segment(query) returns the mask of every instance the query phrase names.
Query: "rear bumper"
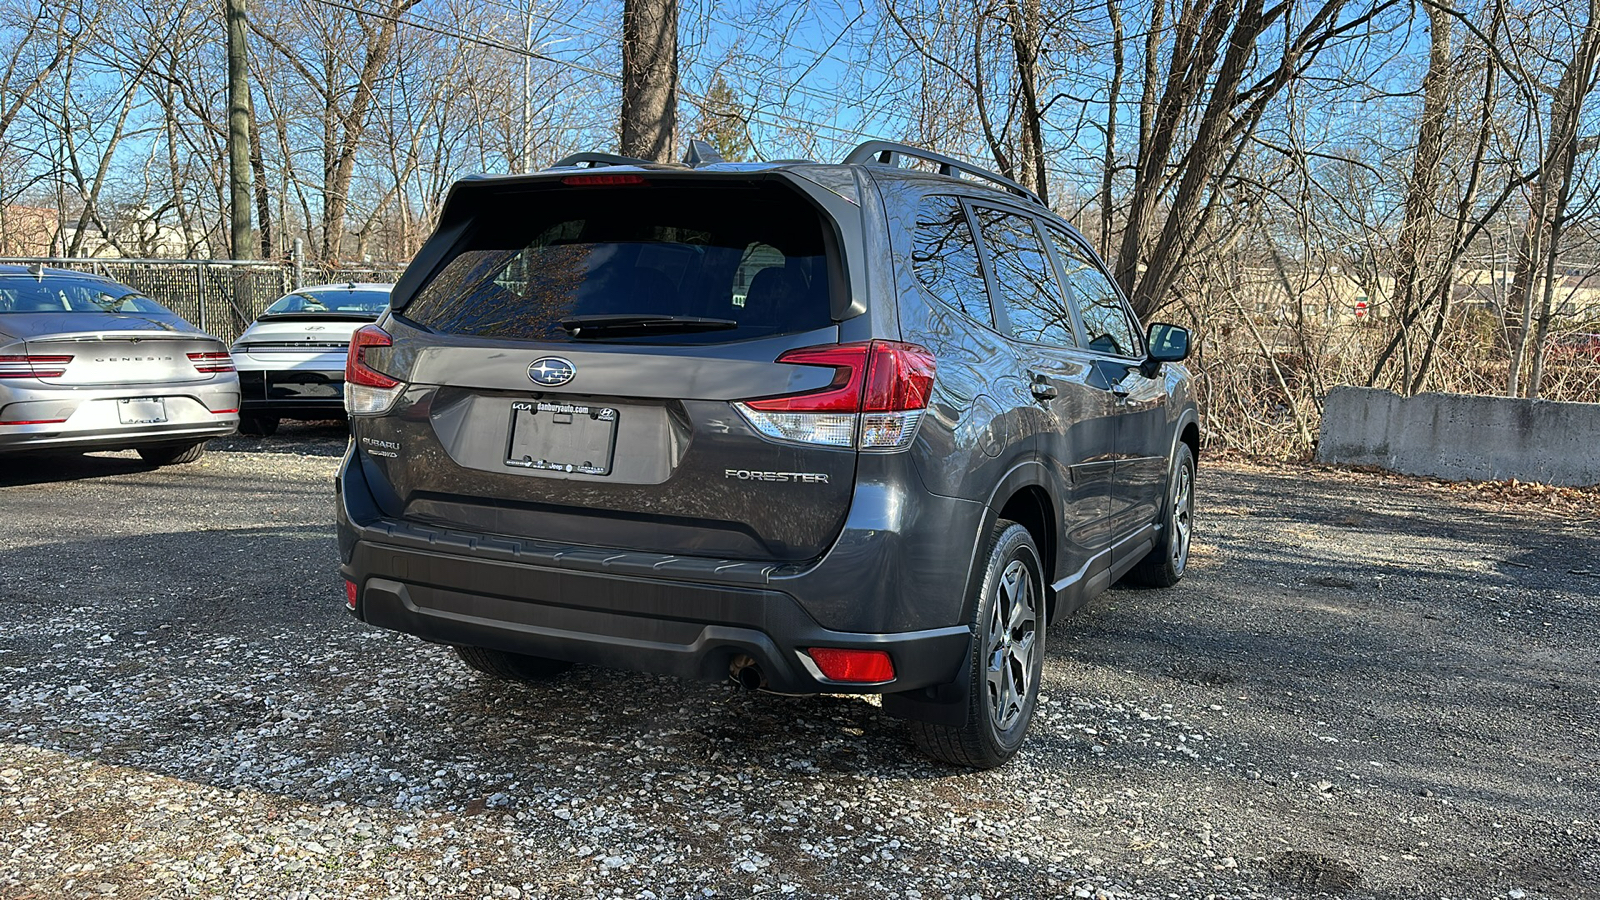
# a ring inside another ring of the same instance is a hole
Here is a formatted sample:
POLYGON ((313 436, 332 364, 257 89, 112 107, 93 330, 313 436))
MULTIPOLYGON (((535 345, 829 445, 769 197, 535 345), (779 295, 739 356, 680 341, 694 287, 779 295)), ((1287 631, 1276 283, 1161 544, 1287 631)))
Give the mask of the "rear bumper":
POLYGON ((482 647, 603 666, 706 680, 726 679, 736 658, 747 656, 757 665, 767 690, 792 694, 903 691, 951 682, 967 654, 970 632, 963 627, 911 633, 873 635, 833 632, 819 626, 788 596, 776 591, 733 589, 701 584, 641 579, 498 563, 441 554, 429 554, 358 542, 354 559, 340 571, 361 586, 355 613, 367 623, 443 643, 482 647), (865 685, 827 681, 804 652, 811 647, 884 650, 892 657, 896 678, 891 682, 865 685), (472 589, 458 590, 431 585, 411 572, 472 589), (364 574, 373 571, 407 571, 406 580, 364 574))
POLYGON ((237 382, 231 377, 192 385, 141 385, 111 388, 23 387, 9 384, 0 396, 0 452, 81 452, 191 443, 229 435, 237 431, 239 398, 237 382), (160 399, 164 420, 123 423, 118 401, 160 399))
POLYGON ((310 418, 336 418, 344 416, 343 389, 343 368, 336 370, 294 369, 268 370, 240 370, 241 409, 244 414, 310 418))
MULTIPOLYGON (((878 632, 839 631, 822 626, 790 588, 806 582, 783 578, 781 566, 552 546, 436 529, 381 517, 359 466, 348 458, 339 480, 338 524, 343 578, 359 586, 355 615, 367 623, 443 643, 483 647, 609 667, 706 680, 726 679, 737 656, 748 656, 759 667, 766 689, 780 693, 890 693, 949 684, 961 675, 972 637, 967 625, 878 632), (893 681, 870 684, 834 682, 823 677, 805 651, 813 647, 885 650, 896 671, 893 681)), ((858 595, 846 599, 873 604, 869 579, 857 578, 858 595)))

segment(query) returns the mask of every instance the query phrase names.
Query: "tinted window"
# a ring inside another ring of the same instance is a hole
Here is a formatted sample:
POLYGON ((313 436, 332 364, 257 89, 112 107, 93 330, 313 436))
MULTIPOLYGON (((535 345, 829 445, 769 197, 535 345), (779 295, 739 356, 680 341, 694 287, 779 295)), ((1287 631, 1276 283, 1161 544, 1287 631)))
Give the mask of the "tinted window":
POLYGON ((262 317, 285 315, 369 316, 375 318, 379 316, 389 301, 389 292, 369 289, 313 289, 296 290, 275 302, 265 310, 262 317))
POLYGON ((955 197, 931 196, 924 199, 918 208, 912 253, 913 267, 918 281, 930 294, 975 320, 993 327, 993 317, 971 229, 963 207, 955 197))
POLYGON ((1001 299, 1011 321, 1012 332, 1018 339, 1060 346, 1074 346, 1070 314, 1061 297, 1060 287, 1048 260, 1044 246, 1031 218, 991 208, 978 208, 977 214, 1001 299))
POLYGON ((30 275, 0 277, 0 313, 48 312, 53 313, 102 313, 106 312, 172 316, 171 312, 156 302, 116 283, 91 279, 51 275, 38 279, 30 275))
POLYGON ((652 186, 559 188, 490 196, 443 268, 427 282, 402 314, 442 332, 541 341, 593 340, 662 343, 711 343, 818 329, 831 323, 828 264, 820 215, 793 192, 778 186, 652 186), (643 336, 591 328, 573 336, 559 323, 570 316, 658 315, 729 320, 735 327, 713 330, 667 331, 643 336))
POLYGON ((1083 321, 1089 348, 1127 358, 1141 356, 1143 352, 1136 325, 1132 321, 1115 286, 1085 251, 1066 235, 1052 230, 1051 234, 1063 265, 1066 285, 1083 321))

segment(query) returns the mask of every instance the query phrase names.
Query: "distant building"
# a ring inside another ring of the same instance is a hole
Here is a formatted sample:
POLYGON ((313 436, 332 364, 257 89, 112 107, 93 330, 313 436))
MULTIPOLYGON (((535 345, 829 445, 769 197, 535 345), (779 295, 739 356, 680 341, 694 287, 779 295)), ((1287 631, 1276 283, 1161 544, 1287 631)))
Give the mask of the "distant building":
MULTIPOLYGON (((86 227, 75 256, 98 258, 185 258, 193 254, 195 247, 200 244, 185 227, 157 221, 153 210, 147 206, 137 206, 120 211, 109 222, 110 237, 105 236, 97 226, 86 227)), ((72 247, 77 231, 75 224, 63 228, 55 252, 65 253, 72 247)))
POLYGON ((46 256, 52 254, 52 244, 59 226, 57 211, 53 209, 15 205, 0 206, 0 256, 46 256))

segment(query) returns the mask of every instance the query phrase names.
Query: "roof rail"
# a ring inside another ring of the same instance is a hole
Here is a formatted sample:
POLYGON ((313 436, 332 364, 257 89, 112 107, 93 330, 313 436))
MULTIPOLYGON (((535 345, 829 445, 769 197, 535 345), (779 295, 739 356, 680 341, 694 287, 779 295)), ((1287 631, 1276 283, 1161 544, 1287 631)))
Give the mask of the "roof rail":
POLYGON ((600 152, 581 152, 567 156, 552 164, 551 168, 574 167, 587 164, 589 167, 618 166, 657 165, 653 161, 600 152))
POLYGON ((948 177, 959 177, 959 173, 992 183, 1010 192, 1040 205, 1048 207, 1038 195, 1015 181, 991 171, 952 157, 901 143, 881 140, 871 140, 858 145, 844 160, 844 164, 874 164, 899 168, 901 156, 936 163, 940 175, 948 177))

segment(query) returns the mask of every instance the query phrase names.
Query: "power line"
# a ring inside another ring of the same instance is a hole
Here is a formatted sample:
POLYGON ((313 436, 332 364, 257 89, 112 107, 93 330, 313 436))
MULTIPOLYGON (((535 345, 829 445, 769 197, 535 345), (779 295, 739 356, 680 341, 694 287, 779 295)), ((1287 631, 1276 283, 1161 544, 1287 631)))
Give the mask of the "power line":
MULTIPOLYGON (((464 33, 435 22, 417 17, 397 17, 371 10, 366 10, 333 0, 311 0, 317 4, 416 28, 442 36, 500 50, 515 55, 526 56, 600 77, 619 84, 623 78, 618 74, 485 37, 464 33)), ((747 118, 778 129, 798 125, 861 139, 885 139, 880 136, 862 133, 858 130, 786 115, 787 122, 771 119, 754 111, 749 111, 747 118)), ((693 102, 703 105, 712 103, 706 97, 680 89, 677 93, 693 102)))
MULTIPOLYGON (((445 37, 500 50, 511 54, 529 57, 606 79, 611 82, 621 84, 621 75, 569 60, 560 58, 493 39, 466 33, 436 22, 418 17, 397 17, 370 10, 366 10, 333 0, 311 0, 317 4, 416 28, 445 37)), ((778 113, 776 118, 754 110, 746 110, 744 117, 756 123, 781 130, 800 126, 845 137, 845 143, 854 143, 866 140, 896 140, 861 130, 803 118, 786 113, 778 113)), ((680 89, 678 93, 690 101, 704 106, 711 103, 707 97, 680 89)))

